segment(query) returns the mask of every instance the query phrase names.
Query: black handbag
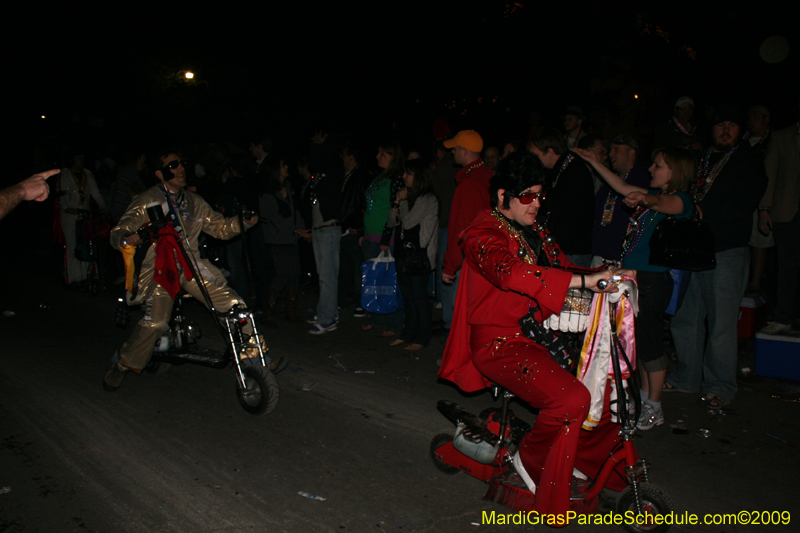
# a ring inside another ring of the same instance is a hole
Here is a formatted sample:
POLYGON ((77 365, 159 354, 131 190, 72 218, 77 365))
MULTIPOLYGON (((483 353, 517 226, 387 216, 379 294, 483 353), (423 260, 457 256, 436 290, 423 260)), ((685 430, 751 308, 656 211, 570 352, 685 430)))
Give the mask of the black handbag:
POLYGON ((569 372, 574 374, 582 345, 583 333, 569 333, 547 329, 543 324, 537 321, 535 315, 541 311, 537 304, 535 307, 531 307, 525 315, 519 319, 519 324, 524 335, 545 348, 549 353, 553 361, 569 372))
POLYGON ((406 274, 412 275, 429 274, 432 269, 430 261, 427 252, 427 247, 418 248, 409 242, 404 248, 404 261, 402 265, 401 271, 406 274))
POLYGON ((650 252, 649 261, 651 265, 664 266, 673 269, 696 271, 710 270, 716 268, 715 249, 715 241, 710 227, 703 219, 698 209, 695 208, 691 217, 687 219, 678 219, 670 217, 663 217, 656 227, 649 242, 650 252))

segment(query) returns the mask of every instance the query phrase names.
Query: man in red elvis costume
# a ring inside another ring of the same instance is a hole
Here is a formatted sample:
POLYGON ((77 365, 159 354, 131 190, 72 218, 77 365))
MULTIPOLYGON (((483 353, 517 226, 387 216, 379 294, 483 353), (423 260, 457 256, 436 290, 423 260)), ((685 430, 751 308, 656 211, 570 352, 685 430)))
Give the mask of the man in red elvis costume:
MULTIPOLYGON (((586 287, 598 293, 597 282, 612 277, 611 270, 582 275, 551 267, 572 267, 549 233, 535 221, 546 180, 541 162, 529 154, 515 154, 500 164, 489 188, 493 210, 482 212, 462 234, 462 246, 465 258, 452 327, 439 376, 455 383, 466 392, 481 390, 494 381, 540 411, 534 426, 523 438, 512 463, 535 497, 534 510, 540 513, 565 515, 569 511, 573 468, 578 476, 594 477, 619 440, 617 424, 611 424, 608 406, 610 387, 607 387, 603 416, 593 431, 580 429, 590 408, 590 394, 586 387, 554 361, 547 350, 522 334, 518 320, 538 305, 541 310, 536 317, 540 322, 561 311, 568 289, 586 287)), ((621 491, 626 485, 624 474, 612 477, 606 487, 621 491)), ((610 282, 606 292, 617 292, 617 286, 610 282)))

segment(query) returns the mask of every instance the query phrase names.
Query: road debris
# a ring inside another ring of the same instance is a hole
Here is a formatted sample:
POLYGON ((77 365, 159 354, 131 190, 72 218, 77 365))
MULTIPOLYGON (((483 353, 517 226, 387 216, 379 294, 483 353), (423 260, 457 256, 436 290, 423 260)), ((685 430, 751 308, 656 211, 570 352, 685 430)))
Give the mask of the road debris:
POLYGON ((299 491, 298 494, 306 498, 312 499, 314 500, 325 501, 326 499, 324 497, 310 493, 302 491, 299 491))

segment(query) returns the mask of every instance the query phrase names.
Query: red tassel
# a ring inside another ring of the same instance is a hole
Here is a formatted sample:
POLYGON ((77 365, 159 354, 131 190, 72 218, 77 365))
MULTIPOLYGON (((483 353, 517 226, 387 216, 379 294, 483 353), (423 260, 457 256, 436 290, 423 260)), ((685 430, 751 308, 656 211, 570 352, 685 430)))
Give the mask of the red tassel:
POLYGON ((529 511, 533 509, 535 497, 527 488, 515 487, 503 483, 501 492, 497 502, 506 508, 513 511, 529 511))
POLYGON ((492 479, 489 483, 489 487, 483 498, 484 500, 496 502, 513 511, 529 511, 533 509, 535 497, 521 481, 515 475, 515 478, 507 479, 500 477, 492 479))

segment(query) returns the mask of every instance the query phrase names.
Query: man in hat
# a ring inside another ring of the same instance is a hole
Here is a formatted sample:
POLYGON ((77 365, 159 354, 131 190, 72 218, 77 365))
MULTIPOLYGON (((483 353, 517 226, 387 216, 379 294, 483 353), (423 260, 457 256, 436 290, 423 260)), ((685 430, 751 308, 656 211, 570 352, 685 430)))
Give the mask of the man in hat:
POLYGON ((564 115, 564 119, 563 126, 566 133, 565 134, 564 139, 569 149, 577 145, 580 140, 588 134, 583 130, 582 125, 585 118, 580 107, 575 106, 571 106, 566 108, 564 115))
POLYGON ((749 241, 753 214, 767 186, 767 177, 761 159, 748 143, 741 143, 744 118, 735 108, 721 107, 714 120, 712 131, 712 146, 703 152, 696 180, 690 190, 693 200, 701 210, 714 236, 716 269, 693 273, 682 305, 671 324, 678 360, 678 369, 668 376, 664 389, 706 393, 702 399, 709 408, 719 409, 731 403, 737 391, 737 328, 739 308, 747 282, 749 263, 749 241))
MULTIPOLYGON (((486 166, 480 156, 483 146, 483 139, 475 130, 462 130, 454 138, 444 141, 444 147, 453 149, 453 158, 456 164, 461 165, 462 169, 455 176, 457 186, 453 197, 448 225, 448 235, 447 248, 442 267, 442 282, 457 284, 457 276, 463 262, 463 254, 460 244, 460 236, 463 230, 474 221, 479 212, 490 208, 489 183, 494 173, 486 166)), ((451 322, 455 302, 453 297, 451 301, 442 302, 445 327, 451 322)))
POLYGON ((656 126, 655 130, 654 147, 656 149, 668 146, 678 146, 699 152, 703 148, 698 129, 693 119, 695 106, 692 98, 685 96, 678 99, 674 106, 672 118, 656 126))

